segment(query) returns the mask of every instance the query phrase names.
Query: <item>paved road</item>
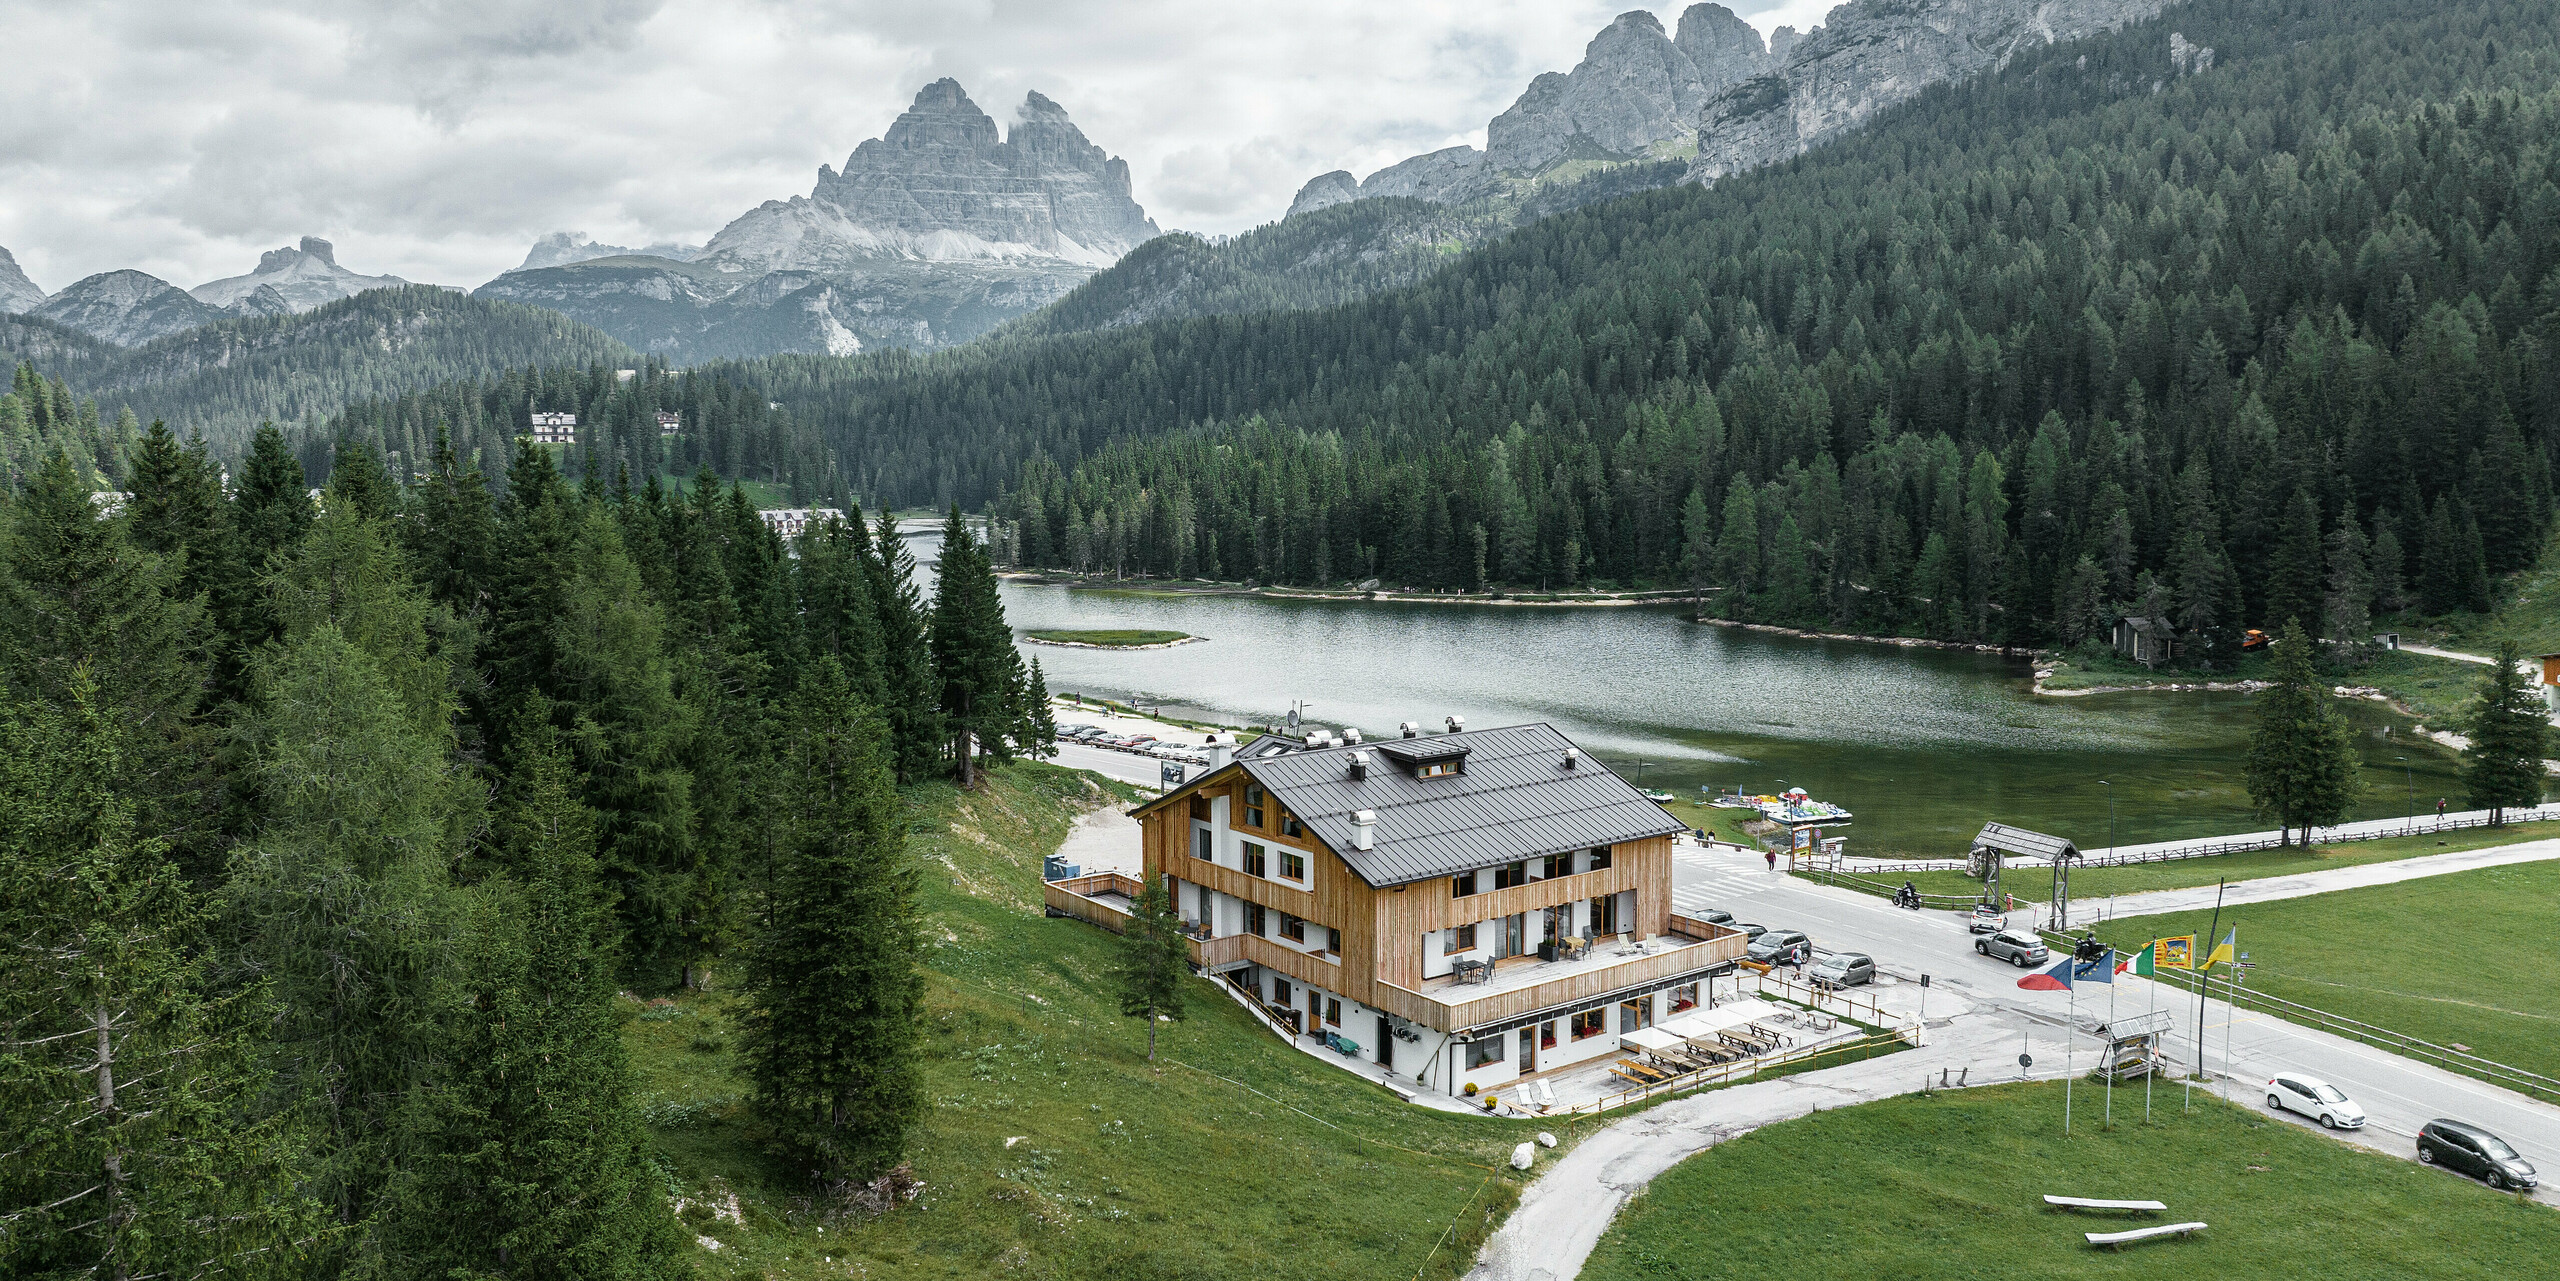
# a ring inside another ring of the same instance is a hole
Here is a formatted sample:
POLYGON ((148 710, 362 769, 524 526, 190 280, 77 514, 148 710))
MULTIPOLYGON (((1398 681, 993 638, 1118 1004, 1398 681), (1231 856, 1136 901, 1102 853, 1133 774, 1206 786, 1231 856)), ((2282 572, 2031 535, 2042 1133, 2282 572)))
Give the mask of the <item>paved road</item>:
POLYGON ((2095 923, 2117 918, 2213 908, 2219 891, 2221 904, 2227 906, 2367 887, 2510 864, 2560 858, 2560 839, 2545 839, 2513 845, 2438 854, 2231 883, 2226 887, 2204 886, 2072 901, 2074 922, 2095 923))
MULTIPOLYGON (((2362 820, 2311 829, 2311 842, 2317 844, 2343 840, 2419 834, 2484 824, 2492 815, 2488 810, 2450 811, 2440 820, 2431 814, 2409 817, 2362 820)), ((2169 851, 2204 845, 2241 842, 2276 843, 2281 833, 2272 830, 2108 847, 2091 847, 2080 850, 2083 859, 2169 851)), ((1870 862, 1874 869, 1963 870, 1965 859, 1863 860, 1853 855, 1843 862, 1842 870, 1855 874, 1872 874, 1860 864, 1870 862)), ((2560 802, 2548 802, 2532 808, 2510 808, 2504 816, 2508 822, 2560 821, 2560 802)), ((2045 860, 2018 856, 2004 861, 2004 867, 2044 866, 2045 860)))
MULTIPOLYGON (((1822 1107, 1909 1091, 1942 1066, 1970 1066, 1974 1083, 2017 1079, 2019 1046, 2028 1045, 2040 1072, 2053 1066, 2067 1012, 2080 1029, 2074 1065, 2086 1070, 2098 1046, 2084 1031, 2103 1019, 2111 995, 2118 1013, 2157 1008, 2177 1013, 2180 1028, 2165 1045, 2172 1061, 2193 1064, 2198 1058, 2197 998, 2180 988, 2126 977, 2114 986, 2085 986, 2075 1009, 2069 994, 2018 990, 2018 970, 1973 954, 1965 924, 1948 914, 1899 910, 1884 900, 1769 873, 1755 855, 1683 844, 1676 849, 1675 908, 1718 907, 1771 927, 1805 929, 1822 946, 1871 954, 1886 977, 1877 996, 1907 1009, 1921 971, 1932 974, 1929 1045, 1912 1053, 1704 1094, 1640 1114, 1593 1137, 1541 1174, 1482 1255, 1470 1281, 1562 1281, 1576 1275, 1611 1214, 1656 1174, 1722 1138, 1822 1107)), ((2263 1082, 2279 1067, 2305 1071, 2338 1084, 2367 1109, 2371 1123, 2343 1140, 2403 1158, 2412 1157, 2414 1132, 2428 1119, 2449 1115, 2488 1126, 2541 1164, 2560 1168, 2560 1108, 2359 1044, 2245 1010, 2233 1022, 2223 1002, 2207 1001, 2203 1013, 2204 1063, 2235 1100, 2263 1107, 2263 1082)), ((2139 1109, 2141 1090, 2118 1090, 2117 1108, 2139 1109)), ((2154 1106, 2175 1106, 2176 1091, 2163 1082, 2154 1106)), ((2104 1093, 2094 1089, 2081 1097, 2095 1117, 2104 1093)), ((2560 1190, 2547 1183, 2539 1198, 2560 1205, 2560 1190)))

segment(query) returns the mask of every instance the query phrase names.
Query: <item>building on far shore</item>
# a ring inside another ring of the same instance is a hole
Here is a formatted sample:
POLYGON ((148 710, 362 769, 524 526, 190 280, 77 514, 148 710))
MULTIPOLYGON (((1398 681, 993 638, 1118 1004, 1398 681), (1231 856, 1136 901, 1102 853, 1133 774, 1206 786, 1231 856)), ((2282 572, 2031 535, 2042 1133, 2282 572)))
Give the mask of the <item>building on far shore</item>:
POLYGON ((577 417, 574 413, 560 412, 533 412, 531 416, 531 434, 536 443, 551 444, 574 444, 576 439, 577 417))
POLYGON ((810 526, 830 520, 843 520, 842 509, 813 507, 798 509, 761 509, 758 514, 768 527, 773 529, 786 541, 795 539, 810 526))
MULTIPOLYGON (((1708 979, 1734 967, 1748 941, 1741 932, 1672 911, 1672 837, 1686 827, 1545 723, 1462 733, 1362 742, 1322 738, 1291 751, 1234 753, 1214 742, 1204 774, 1138 809, 1145 875, 1168 886, 1201 972, 1224 979, 1276 1021, 1447 1095, 1486 1089, 1621 1053, 1620 1037, 1701 1003, 1708 979)), ((1122 876, 1063 913, 1107 924, 1139 882, 1122 876)))
POLYGON ((679 435, 682 429, 680 415, 672 411, 658 411, 655 416, 661 437, 671 437, 679 435))

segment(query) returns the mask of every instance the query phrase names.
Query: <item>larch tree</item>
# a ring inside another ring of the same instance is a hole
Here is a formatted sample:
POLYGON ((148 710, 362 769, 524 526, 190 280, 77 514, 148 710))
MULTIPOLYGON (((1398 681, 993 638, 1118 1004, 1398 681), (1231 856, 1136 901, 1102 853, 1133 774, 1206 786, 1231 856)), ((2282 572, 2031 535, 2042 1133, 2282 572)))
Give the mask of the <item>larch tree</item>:
POLYGON ((2279 820, 2282 844, 2291 845, 2295 828, 2302 828, 2307 843, 2309 827, 2339 823, 2360 797, 2364 786, 2352 729, 2330 703, 2331 694, 2317 672, 2309 632, 2297 621, 2288 621, 2274 646, 2271 687, 2255 695, 2255 722, 2244 770, 2246 787, 2257 808, 2279 820))
POLYGON ((2463 724, 2468 743, 2462 754, 2462 777, 2471 807, 2492 810, 2492 825, 2503 825, 2504 809, 2537 805, 2543 798, 2546 775, 2545 759, 2549 744, 2549 713, 2536 687, 2526 678, 2522 653, 2513 641, 2500 643, 2495 662, 2481 678, 2463 724))
POLYGON ((792 696, 781 766, 794 807, 773 819, 789 827, 765 920, 746 950, 747 1010, 741 1018, 741 1042, 757 1110, 801 1173, 829 1197, 840 1197, 896 1166, 926 1106, 918 1061, 923 984, 917 966, 916 870, 906 851, 904 818, 885 750, 886 734, 876 715, 858 702, 835 662, 816 659, 792 696))

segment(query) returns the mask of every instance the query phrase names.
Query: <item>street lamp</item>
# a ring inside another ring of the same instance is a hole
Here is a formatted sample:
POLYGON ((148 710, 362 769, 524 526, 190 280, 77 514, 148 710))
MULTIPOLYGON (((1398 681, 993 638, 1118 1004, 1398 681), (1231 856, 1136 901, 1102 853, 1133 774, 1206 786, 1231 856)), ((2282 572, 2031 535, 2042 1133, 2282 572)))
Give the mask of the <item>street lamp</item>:
POLYGON ((2414 831, 2414 784, 2407 756, 2396 756, 2395 759, 2404 765, 2404 783, 2408 790, 2408 808, 2404 817, 2404 835, 2414 831))

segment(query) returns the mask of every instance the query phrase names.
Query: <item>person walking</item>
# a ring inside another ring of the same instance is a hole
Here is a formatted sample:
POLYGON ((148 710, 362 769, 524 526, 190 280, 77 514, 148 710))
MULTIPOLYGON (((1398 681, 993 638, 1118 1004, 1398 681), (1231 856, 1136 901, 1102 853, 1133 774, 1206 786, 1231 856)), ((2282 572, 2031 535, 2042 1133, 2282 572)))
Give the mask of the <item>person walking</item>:
POLYGON ((1774 873, 1777 856, 1775 851, 1773 849, 1764 851, 1769 872, 1774 873))
POLYGON ((2436 816, 2440 826, 2445 817, 2447 807, 2446 800, 2440 797, 2436 807, 2436 816))

